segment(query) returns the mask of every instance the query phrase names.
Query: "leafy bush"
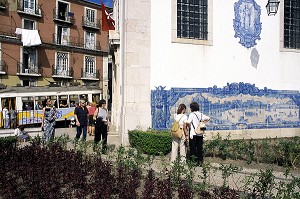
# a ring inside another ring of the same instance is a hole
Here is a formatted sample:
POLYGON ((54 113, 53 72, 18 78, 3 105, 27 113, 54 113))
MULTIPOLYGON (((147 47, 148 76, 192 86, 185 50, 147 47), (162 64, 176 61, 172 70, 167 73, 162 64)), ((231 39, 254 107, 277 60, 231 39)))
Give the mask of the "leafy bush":
POLYGON ((6 137, 0 137, 0 149, 4 149, 8 147, 13 145, 13 144, 17 143, 18 139, 17 141, 17 137, 13 136, 10 136, 6 137))
MULTIPOLYGON (((45 145, 37 139, 35 139, 25 146, 10 145, 6 150, 0 150, 0 198, 28 198, 32 199, 49 198, 84 198, 99 199, 114 198, 131 199, 140 198, 144 199, 195 198, 220 198, 224 199, 247 198, 300 198, 299 190, 300 186, 300 178, 292 175, 287 168, 283 180, 276 177, 276 180, 272 170, 262 170, 258 173, 253 173, 241 180, 236 181, 235 187, 227 187, 229 184, 228 178, 239 171, 238 167, 234 165, 223 165, 216 167, 207 162, 203 164, 201 169, 196 172, 196 165, 191 162, 184 164, 180 163, 179 158, 170 171, 165 168, 158 175, 151 167, 151 160, 140 155, 139 152, 133 149, 127 149, 121 146, 117 151, 116 156, 109 158, 109 154, 113 154, 112 148, 108 148, 107 155, 101 155, 101 147, 94 152, 91 152, 94 147, 92 143, 89 145, 83 142, 77 143, 77 146, 82 144, 88 148, 82 147, 73 148, 69 150, 65 149, 64 145, 65 141, 70 145, 69 141, 65 140, 61 142, 54 141, 50 144, 45 145), (213 178, 220 176, 220 171, 223 179, 223 187, 218 187, 214 182, 213 178), (149 165, 149 171, 145 170, 145 164, 149 165)), ((164 166, 164 161, 160 163, 164 166)))
POLYGON ((169 131, 158 131, 150 130, 146 131, 138 130, 132 130, 134 131, 129 131, 129 141, 131 146, 142 152, 147 154, 152 155, 166 154, 170 152, 172 147, 172 139, 169 131))
POLYGON ((245 139, 239 140, 230 140, 229 138, 223 139, 218 135, 211 140, 206 141, 205 146, 205 156, 219 157, 223 159, 232 159, 236 160, 238 159, 247 161, 247 163, 257 162, 264 163, 273 164, 277 164, 280 166, 284 166, 296 168, 300 167, 300 137, 286 138, 275 138, 273 139, 269 138, 253 140, 254 139, 246 140, 245 139))

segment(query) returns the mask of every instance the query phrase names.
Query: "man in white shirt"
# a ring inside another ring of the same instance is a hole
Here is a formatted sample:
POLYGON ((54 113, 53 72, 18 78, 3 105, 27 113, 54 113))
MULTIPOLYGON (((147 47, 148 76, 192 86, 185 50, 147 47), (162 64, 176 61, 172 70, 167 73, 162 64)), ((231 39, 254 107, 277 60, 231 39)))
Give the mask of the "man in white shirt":
POLYGON ((185 129, 185 134, 189 133, 188 132, 187 126, 190 130, 189 135, 190 157, 194 158, 195 161, 200 165, 202 164, 203 160, 203 135, 204 131, 200 134, 196 134, 195 130, 198 126, 200 122, 201 121, 207 123, 210 119, 210 118, 199 111, 199 107, 198 103, 194 102, 193 101, 190 105, 191 113, 190 112, 187 122, 186 120, 186 125, 184 125, 185 129))

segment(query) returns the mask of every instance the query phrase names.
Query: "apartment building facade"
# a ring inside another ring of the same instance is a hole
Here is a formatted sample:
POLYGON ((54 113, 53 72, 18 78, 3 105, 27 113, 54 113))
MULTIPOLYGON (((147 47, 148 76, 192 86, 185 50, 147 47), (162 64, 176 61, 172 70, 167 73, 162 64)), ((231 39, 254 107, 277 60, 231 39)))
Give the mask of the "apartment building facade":
POLYGON ((51 84, 70 86, 71 85, 87 85, 100 86, 106 94, 107 92, 108 39, 108 33, 101 30, 101 6, 97 4, 82 0, 0 0, 0 60, 1 64, 0 71, 0 83, 9 86, 43 86, 51 84), (42 44, 34 46, 23 46, 22 39, 22 35, 16 35, 16 28, 38 31, 42 44))

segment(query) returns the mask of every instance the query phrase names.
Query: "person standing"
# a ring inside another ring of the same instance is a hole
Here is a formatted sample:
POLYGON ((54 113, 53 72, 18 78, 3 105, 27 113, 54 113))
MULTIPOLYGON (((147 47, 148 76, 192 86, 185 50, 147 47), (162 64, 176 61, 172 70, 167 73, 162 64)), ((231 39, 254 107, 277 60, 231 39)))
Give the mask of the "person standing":
POLYGON ((3 117, 4 127, 5 129, 9 129, 10 127, 10 121, 9 112, 6 106, 5 105, 2 111, 2 115, 3 117))
POLYGON ((41 127, 43 132, 43 139, 46 141, 44 142, 49 142, 50 140, 54 138, 55 133, 56 115, 56 108, 52 106, 52 102, 50 98, 47 98, 46 101, 45 106, 42 110, 42 123, 41 127))
POLYGON ((188 119, 184 128, 184 129, 186 136, 188 133, 187 126, 190 130, 189 142, 190 148, 190 157, 195 158, 195 160, 200 166, 203 162, 203 134, 197 134, 196 135, 195 130, 200 122, 200 121, 207 122, 211 119, 210 118, 199 111, 199 104, 193 101, 190 105, 191 112, 189 115, 188 119))
POLYGON ((172 137, 172 146, 171 159, 171 163, 173 163, 176 159, 178 155, 178 146, 180 151, 180 156, 181 162, 185 162, 186 160, 186 151, 185 142, 188 141, 188 133, 186 136, 183 130, 184 123, 187 119, 187 118, 186 114, 185 116, 186 108, 185 104, 180 104, 177 110, 177 114, 175 114, 175 121, 178 121, 180 128, 182 132, 182 138, 172 137))
POLYGON ((96 110, 96 106, 95 103, 91 102, 89 104, 88 111, 89 117, 89 121, 88 132, 90 136, 94 136, 95 132, 95 121, 93 117, 96 110))
POLYGON ((11 128, 14 129, 17 127, 17 111, 15 109, 11 109, 10 112, 10 118, 11 124, 11 128))
POLYGON ((82 140, 85 141, 86 139, 87 133, 88 115, 88 109, 87 111, 85 100, 80 100, 80 102, 79 106, 75 108, 74 113, 74 115, 76 123, 76 131, 77 131, 75 139, 78 140, 79 140, 80 137, 82 133, 83 135, 82 140))
POLYGON ((108 126, 108 122, 107 115, 108 117, 106 106, 106 101, 102 99, 102 100, 99 101, 99 106, 96 110, 94 114, 94 120, 96 121, 95 128, 95 135, 94 140, 95 144, 98 144, 101 140, 102 139, 103 141, 102 152, 105 153, 107 148, 107 135, 109 130, 108 126))

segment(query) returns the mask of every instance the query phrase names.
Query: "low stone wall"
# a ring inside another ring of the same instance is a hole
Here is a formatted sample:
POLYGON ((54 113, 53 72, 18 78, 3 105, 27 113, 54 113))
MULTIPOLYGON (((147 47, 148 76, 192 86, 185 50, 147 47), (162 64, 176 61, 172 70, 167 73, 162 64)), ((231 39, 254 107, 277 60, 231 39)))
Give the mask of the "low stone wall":
POLYGON ((218 135, 218 134, 224 139, 230 135, 230 139, 256 139, 260 139, 268 137, 268 138, 285 137, 291 137, 300 136, 300 128, 277 128, 275 129, 250 129, 230 130, 224 130, 206 131, 205 136, 204 136, 206 140, 209 140, 218 135))

